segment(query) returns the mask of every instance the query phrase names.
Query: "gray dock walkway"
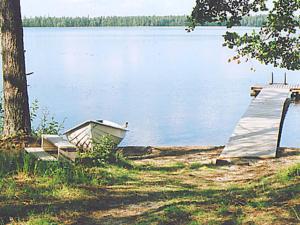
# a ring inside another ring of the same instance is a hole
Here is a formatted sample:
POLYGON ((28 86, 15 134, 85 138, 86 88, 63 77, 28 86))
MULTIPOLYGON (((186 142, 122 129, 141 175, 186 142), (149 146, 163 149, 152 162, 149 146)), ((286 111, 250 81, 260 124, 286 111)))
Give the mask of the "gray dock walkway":
POLYGON ((225 148, 218 159, 241 158, 271 158, 276 157, 277 150, 279 146, 281 134, 282 126, 286 110, 287 110, 286 103, 291 93, 291 86, 287 85, 271 85, 262 87, 257 96, 251 103, 248 109, 237 125, 225 148))

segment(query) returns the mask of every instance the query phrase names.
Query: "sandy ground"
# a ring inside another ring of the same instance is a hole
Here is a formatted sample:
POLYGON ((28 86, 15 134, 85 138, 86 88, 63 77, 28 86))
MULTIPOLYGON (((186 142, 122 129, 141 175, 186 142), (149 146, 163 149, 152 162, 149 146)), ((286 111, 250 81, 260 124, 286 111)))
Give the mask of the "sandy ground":
MULTIPOLYGON (((218 157, 225 146, 214 147, 204 146, 192 146, 190 147, 139 147, 124 148, 124 154, 127 155, 138 164, 153 164, 159 166, 161 166, 172 163, 180 163, 191 164, 198 163, 204 165, 211 166, 215 165, 218 157), (143 155, 137 156, 137 152, 141 153, 143 155)), ((256 159, 238 160, 231 165, 223 166, 216 166, 212 177, 207 176, 205 179, 222 182, 225 181, 233 181, 252 180, 258 177, 269 176, 273 174, 280 169, 300 162, 300 149, 296 148, 280 148, 277 158, 260 160, 261 159, 256 159)))

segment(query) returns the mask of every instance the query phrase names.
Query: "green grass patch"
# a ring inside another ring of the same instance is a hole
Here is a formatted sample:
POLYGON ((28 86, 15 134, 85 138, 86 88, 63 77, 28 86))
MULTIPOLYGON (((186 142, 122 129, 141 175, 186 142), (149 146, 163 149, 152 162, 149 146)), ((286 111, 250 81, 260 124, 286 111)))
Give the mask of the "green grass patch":
POLYGON ((288 168, 283 170, 277 174, 277 178, 282 182, 285 182, 300 176, 300 163, 298 164, 297 164, 288 168))
POLYGON ((42 215, 37 216, 37 215, 30 216, 28 220, 25 224, 26 225, 59 225, 59 223, 57 221, 53 220, 51 216, 46 214, 42 215))
POLYGON ((183 169, 187 168, 187 165, 183 163, 178 162, 178 163, 169 164, 169 165, 160 166, 151 164, 135 165, 134 168, 135 170, 140 171, 156 172, 163 173, 176 172, 183 169))

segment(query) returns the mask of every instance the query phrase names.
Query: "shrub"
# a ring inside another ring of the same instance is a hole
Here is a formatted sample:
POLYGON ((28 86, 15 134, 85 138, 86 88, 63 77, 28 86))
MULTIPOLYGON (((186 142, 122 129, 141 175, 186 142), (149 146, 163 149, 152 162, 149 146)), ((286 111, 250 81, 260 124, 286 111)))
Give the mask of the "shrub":
MULTIPOLYGON (((60 134, 62 130, 64 127, 64 120, 60 122, 56 120, 54 116, 51 116, 49 110, 46 108, 41 110, 39 104, 38 100, 35 100, 31 103, 30 108, 30 116, 32 124, 36 124, 32 129, 32 135, 34 136, 41 137, 42 134, 60 134)), ((2 94, 0 97, 0 132, 1 134, 3 132, 4 118, 3 103, 2 94)))
POLYGON ((113 163, 116 162, 117 155, 116 152, 116 145, 113 140, 111 136, 105 135, 107 136, 102 136, 100 140, 98 141, 93 141, 92 147, 90 150, 86 150, 81 152, 79 157, 81 162, 87 165, 92 166, 103 166, 109 163, 113 163))
POLYGON ((35 100, 31 105, 30 110, 31 122, 38 124, 32 129, 32 133, 34 136, 41 137, 42 134, 60 134, 61 132, 64 127, 64 121, 60 122, 57 121, 54 116, 50 116, 50 113, 47 108, 43 109, 40 110, 40 108, 37 100, 35 100), (38 115, 40 115, 39 121, 35 122, 38 118, 38 115))

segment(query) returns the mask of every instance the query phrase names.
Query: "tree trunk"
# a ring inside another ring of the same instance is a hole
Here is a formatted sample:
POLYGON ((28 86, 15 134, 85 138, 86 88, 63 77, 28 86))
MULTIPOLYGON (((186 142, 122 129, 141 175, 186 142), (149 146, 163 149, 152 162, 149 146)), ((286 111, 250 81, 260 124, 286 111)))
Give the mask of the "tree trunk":
POLYGON ((25 134, 31 134, 31 125, 29 108, 27 86, 27 82, 25 66, 24 46, 23 39, 23 31, 20 6, 20 0, 0 0, 0 9, 1 31, 2 59, 3 72, 4 118, 4 126, 3 135, 7 136, 25 134))

